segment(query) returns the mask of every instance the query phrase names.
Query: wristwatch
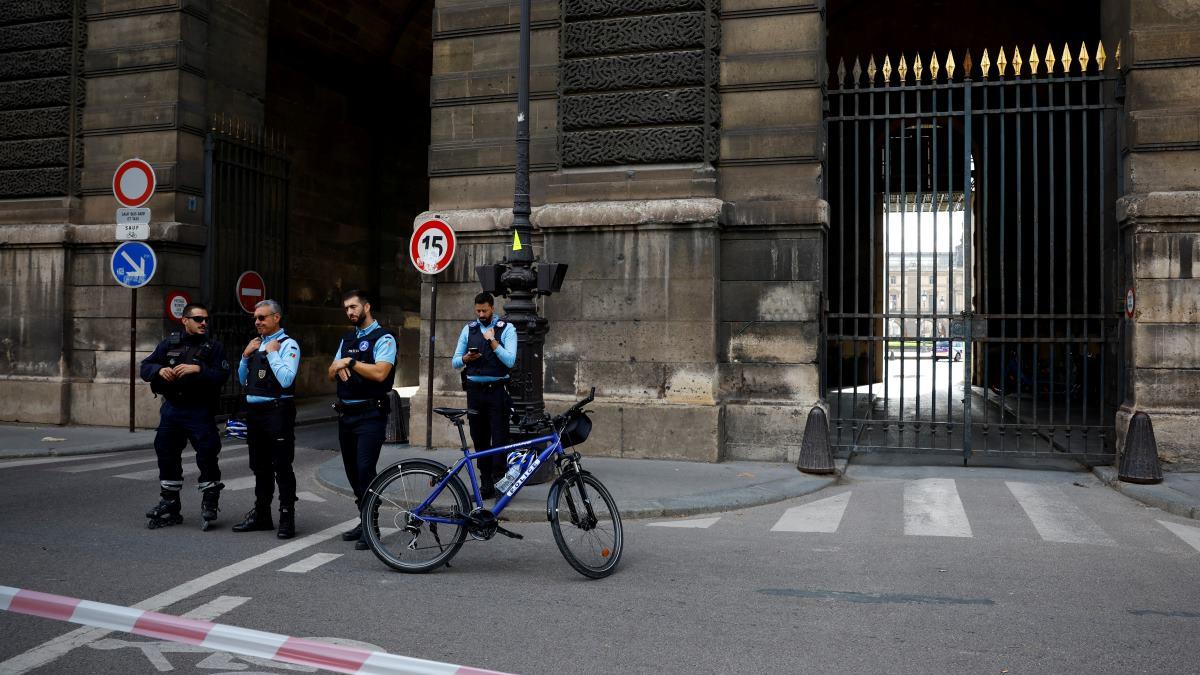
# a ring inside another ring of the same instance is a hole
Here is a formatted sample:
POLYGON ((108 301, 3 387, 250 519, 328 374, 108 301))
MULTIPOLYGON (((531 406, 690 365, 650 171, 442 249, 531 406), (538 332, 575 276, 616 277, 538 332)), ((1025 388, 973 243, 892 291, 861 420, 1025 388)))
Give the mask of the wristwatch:
POLYGON ((353 358, 351 357, 348 362, 347 367, 352 370, 356 364, 358 362, 353 358))

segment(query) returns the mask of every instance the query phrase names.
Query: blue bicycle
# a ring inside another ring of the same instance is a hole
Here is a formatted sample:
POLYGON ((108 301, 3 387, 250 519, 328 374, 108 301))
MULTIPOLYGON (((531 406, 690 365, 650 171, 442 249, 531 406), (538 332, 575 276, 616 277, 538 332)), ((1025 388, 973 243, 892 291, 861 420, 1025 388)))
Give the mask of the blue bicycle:
POLYGON ((362 508, 362 523, 368 544, 377 557, 392 568, 407 573, 427 572, 451 561, 468 536, 484 542, 499 534, 518 539, 523 537, 500 526, 498 517, 537 469, 553 458, 558 475, 548 493, 547 514, 557 546, 573 569, 590 578, 604 578, 613 572, 619 562, 623 544, 622 524, 614 499, 602 483, 582 467, 580 453, 565 449, 585 441, 592 425, 583 408, 594 399, 595 390, 561 415, 523 422, 520 428, 533 432, 548 430, 548 435, 475 453, 469 452, 463 428, 465 416, 472 411, 454 408, 434 408, 458 428, 463 456, 451 468, 428 458, 407 458, 380 472, 367 489, 362 508), (474 459, 503 453, 519 463, 522 469, 490 509, 485 507, 473 463, 474 459), (470 497, 458 474, 465 470, 471 486, 470 497))

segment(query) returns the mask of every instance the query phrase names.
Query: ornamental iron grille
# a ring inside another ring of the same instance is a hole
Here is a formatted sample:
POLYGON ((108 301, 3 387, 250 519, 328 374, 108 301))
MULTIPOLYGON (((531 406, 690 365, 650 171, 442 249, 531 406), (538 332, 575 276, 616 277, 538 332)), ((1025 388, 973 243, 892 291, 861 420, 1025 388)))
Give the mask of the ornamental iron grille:
POLYGON ((83 0, 0 0, 0 198, 78 196, 83 147, 79 132, 85 89, 82 75, 86 42, 86 24, 83 0))
POLYGON ((559 149, 562 167, 574 167, 673 162, 715 162, 718 156, 719 98, 717 90, 720 35, 719 0, 563 0, 560 36, 559 149))
POLYGON ((233 413, 239 408, 242 387, 237 382, 236 369, 241 350, 256 335, 250 314, 243 310, 236 295, 238 277, 248 269, 258 272, 266 284, 266 298, 282 302, 286 313, 288 269, 288 204, 290 165, 284 138, 225 117, 214 117, 205 141, 206 222, 208 233, 205 266, 205 296, 211 300, 212 333, 224 346, 235 372, 221 393, 221 413, 233 413))
POLYGON ((838 64, 827 93, 827 196, 831 209, 824 351, 823 391, 831 409, 833 443, 842 450, 961 451, 965 463, 973 454, 1054 455, 1104 461, 1114 456, 1114 413, 1124 394, 1118 375, 1122 360, 1120 295, 1116 292, 1122 254, 1113 211, 1117 195, 1116 124, 1119 63, 1109 63, 1103 45, 984 50, 976 63, 969 51, 959 61, 954 53, 911 55, 838 64))

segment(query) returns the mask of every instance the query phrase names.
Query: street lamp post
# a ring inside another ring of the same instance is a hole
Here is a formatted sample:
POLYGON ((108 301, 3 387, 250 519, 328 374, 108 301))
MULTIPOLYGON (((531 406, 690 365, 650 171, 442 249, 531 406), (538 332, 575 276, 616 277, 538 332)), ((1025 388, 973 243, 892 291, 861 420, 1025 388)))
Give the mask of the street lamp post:
POLYGON ((520 418, 539 418, 544 411, 542 353, 549 322, 538 314, 535 300, 538 295, 547 295, 560 289, 567 266, 563 264, 539 261, 533 255, 530 195, 529 160, 530 127, 529 120, 530 22, 531 0, 521 0, 517 78, 516 161, 512 232, 512 246, 507 257, 496 263, 476 267, 477 275, 484 290, 507 297, 504 318, 516 328, 518 337, 518 356, 508 389, 514 403, 514 410, 520 418))

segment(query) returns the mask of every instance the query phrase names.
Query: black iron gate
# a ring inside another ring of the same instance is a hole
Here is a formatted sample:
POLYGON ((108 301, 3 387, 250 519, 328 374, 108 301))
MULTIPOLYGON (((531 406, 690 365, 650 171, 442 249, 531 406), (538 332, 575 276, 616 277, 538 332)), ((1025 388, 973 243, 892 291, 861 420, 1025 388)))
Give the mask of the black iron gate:
POLYGON ((1093 51, 1082 45, 1075 48, 984 51, 976 63, 969 52, 957 64, 952 53, 892 61, 839 64, 827 96, 827 196, 831 209, 826 286, 823 392, 831 407, 833 442, 842 448, 963 452, 1023 455, 1061 454, 1102 461, 1114 454, 1114 412, 1121 399, 1120 296, 1116 290, 1121 254, 1115 223, 1117 70, 1100 44, 1093 51))
MULTIPOLYGON (((253 127, 222 117, 216 117, 205 140, 206 224, 209 238, 206 249, 204 291, 211 304, 214 335, 225 345, 231 363, 236 368, 237 359, 249 340, 256 336, 250 314, 241 307, 235 289, 239 276, 246 271, 257 271, 264 279, 268 298, 286 299, 288 275, 288 191, 290 164, 282 138, 253 127)), ((222 413, 236 411, 240 388, 234 376, 224 388, 221 403, 222 413)))

